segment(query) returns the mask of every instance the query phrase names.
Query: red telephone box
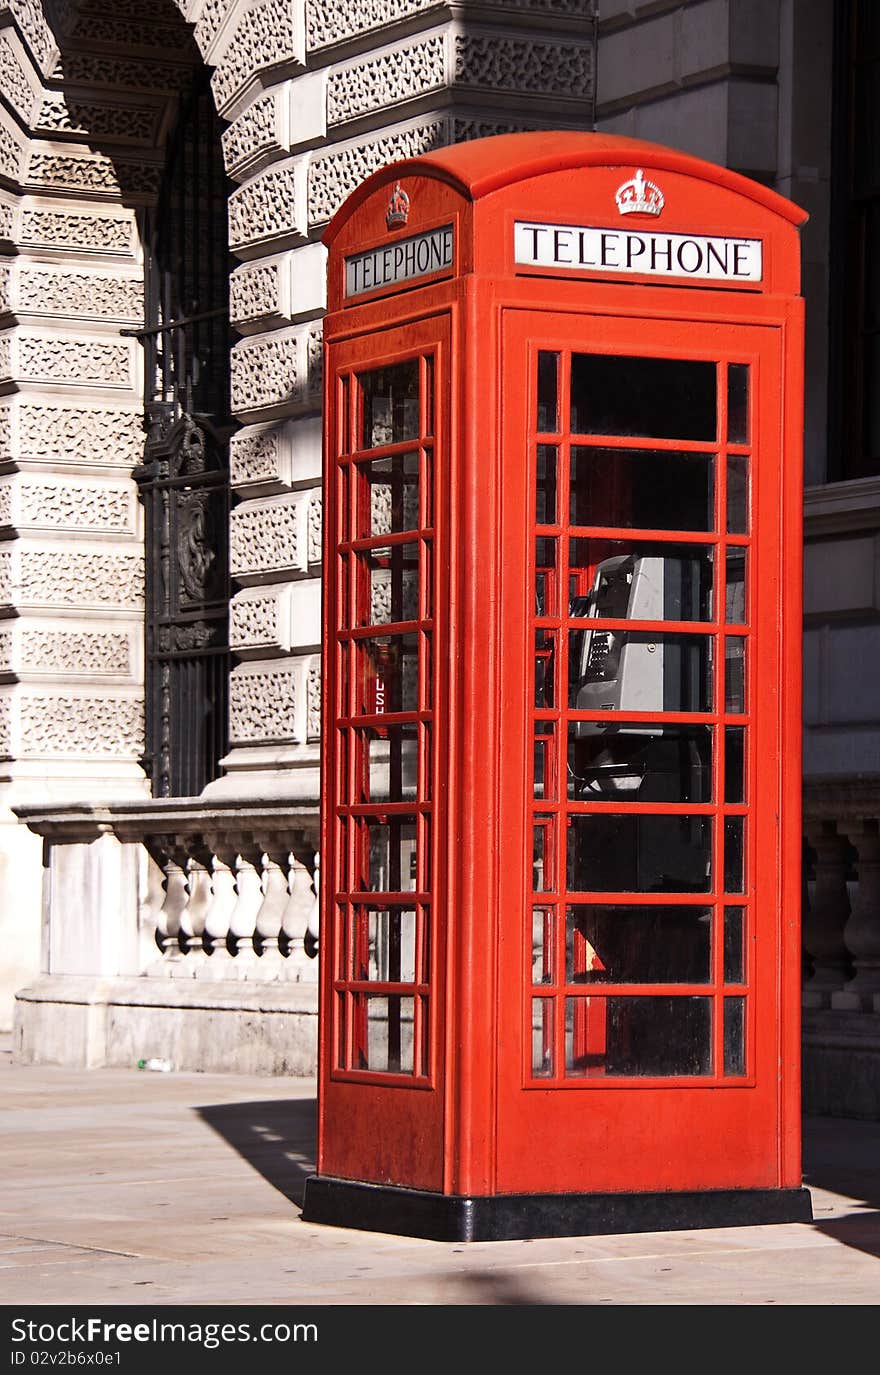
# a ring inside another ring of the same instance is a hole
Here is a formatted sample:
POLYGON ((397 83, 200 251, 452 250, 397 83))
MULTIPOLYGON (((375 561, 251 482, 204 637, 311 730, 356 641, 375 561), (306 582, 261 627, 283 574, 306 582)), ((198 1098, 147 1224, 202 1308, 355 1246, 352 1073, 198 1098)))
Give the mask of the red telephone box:
POLYGON ((677 151, 620 137, 544 132, 490 137, 399 163, 368 178, 327 229, 322 928, 318 1167, 305 1187, 306 1220, 444 1239, 489 1239, 809 1220, 812 1208, 800 1174, 800 715, 802 312, 797 228, 805 213, 763 186, 677 151))

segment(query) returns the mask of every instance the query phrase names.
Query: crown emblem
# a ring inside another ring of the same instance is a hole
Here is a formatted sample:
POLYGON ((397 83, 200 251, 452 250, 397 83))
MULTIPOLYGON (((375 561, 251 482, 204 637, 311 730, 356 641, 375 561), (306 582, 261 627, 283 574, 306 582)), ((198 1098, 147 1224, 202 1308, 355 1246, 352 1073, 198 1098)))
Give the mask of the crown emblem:
POLYGON ((645 180, 642 169, 638 169, 634 176, 619 187, 616 192, 615 197, 620 214, 641 213, 655 215, 659 215, 665 203, 664 195, 655 183, 645 180))
POLYGON ((395 182, 393 190, 387 206, 386 219, 386 225, 389 230, 398 226, 405 225, 408 218, 410 203, 409 196, 402 189, 399 182, 395 182))

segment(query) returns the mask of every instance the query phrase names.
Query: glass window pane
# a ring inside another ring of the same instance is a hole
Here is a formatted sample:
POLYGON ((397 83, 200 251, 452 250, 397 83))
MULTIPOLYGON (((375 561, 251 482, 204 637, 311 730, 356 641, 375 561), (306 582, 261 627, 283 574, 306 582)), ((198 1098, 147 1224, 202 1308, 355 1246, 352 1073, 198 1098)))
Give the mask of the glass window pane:
POLYGON ((356 537, 360 538, 415 530, 419 528, 419 456, 416 451, 356 464, 358 487, 356 537))
POLYGON ((610 728, 603 723, 578 722, 569 724, 567 781, 569 798, 582 801, 619 799, 636 802, 710 802, 712 793, 712 772, 711 731, 709 727, 677 725, 639 728, 625 725, 610 728))
POLYGON ((710 454, 573 446, 571 453, 570 521, 573 525, 671 530, 711 531, 714 524, 714 456, 710 454))
POLYGON ((748 530, 748 519, 749 505, 748 496, 749 460, 747 456, 728 455, 727 464, 727 532, 733 534, 746 534, 748 530))
POLYGON ((414 998, 394 995, 384 996, 356 992, 352 997, 352 1011, 355 1035, 355 1068, 382 1073, 412 1074, 414 1070, 413 1059, 413 1020, 414 998))
POLYGON ((414 359, 360 375, 363 403, 361 448, 372 448, 399 442, 418 437, 420 427, 419 404, 419 359, 414 359))
POLYGON ((552 1077, 554 1073, 553 1052, 553 1001, 545 998, 534 998, 532 1002, 532 1076, 537 1077, 552 1077))
POLYGON ((730 984, 738 984, 744 982, 744 929, 745 909, 741 907, 726 907, 724 913, 724 982, 730 984))
POLYGON ((558 370, 559 354, 541 350, 538 355, 538 405, 537 426, 538 432, 551 433, 558 429, 558 370))
POLYGON ((395 723, 386 727, 365 729, 356 731, 358 789, 356 801, 360 803, 379 802, 399 802, 416 798, 418 776, 417 733, 416 725, 395 723))
POLYGON ((571 430, 578 433, 694 440, 706 439, 714 441, 716 434, 716 364, 712 362, 586 354, 573 354, 571 362, 571 430))
POLYGON ((557 492, 557 467, 558 449, 552 445, 539 445, 537 449, 536 470, 536 524, 555 524, 557 516, 556 510, 557 492))
POLYGON ((385 892, 409 892, 417 890, 417 867, 416 818, 412 815, 394 815, 383 818, 366 817, 356 820, 357 834, 356 847, 360 873, 356 875, 353 887, 356 891, 385 892))
POLYGON ((581 711, 698 712, 712 710, 712 642, 710 637, 701 635, 674 636, 644 631, 636 632, 573 628, 569 633, 569 707, 581 711))
POLYGON ((556 632, 538 628, 535 632, 535 706, 539 708, 548 708, 554 706, 555 696, 554 688, 556 632))
POLYGON ((725 711, 735 714, 743 714, 746 710, 746 642, 743 637, 727 636, 725 640, 725 711))
POLYGON ((729 893, 744 893, 744 849, 745 819, 741 816, 729 816, 724 818, 724 892, 729 893))
POLYGON ((708 983, 710 978, 711 908, 690 906, 606 906, 579 904, 566 908, 566 983, 708 983))
POLYGON ((749 439, 749 366, 742 364, 730 364, 728 368, 728 394, 727 398, 728 416, 728 442, 732 443, 747 444, 749 439))
POLYGON ((533 907, 532 918, 532 984, 550 983, 553 979, 553 961, 554 907, 533 907))
POLYGON ((614 541, 580 537, 569 540, 570 616, 625 617, 644 620, 698 621, 712 619, 713 550, 706 546, 614 541))
POLYGON ((745 799, 745 728, 735 727, 725 727, 724 735, 725 749, 725 771, 724 800, 729 803, 743 803, 745 799))
POLYGON ((724 1002, 724 1022, 723 1029, 724 1051, 724 1075, 740 1075, 746 1074, 745 1053, 745 1000, 741 997, 725 997, 724 1002))
POLYGON ((358 608, 357 623, 361 625, 381 625, 419 619, 419 546, 414 543, 373 550, 358 555, 358 608))
POLYGON ((707 1075, 712 1071, 711 1029, 711 999, 704 997, 647 996, 643 997, 574 997, 566 999, 566 1055, 565 1072, 567 1077, 619 1076, 624 1077, 707 1075))
POLYGON ((726 555, 726 621, 730 624, 743 624, 747 622, 747 584, 746 580, 747 550, 740 546, 729 546, 726 555))
POLYGON ((369 637, 358 642, 359 672, 357 709, 360 713, 369 715, 418 710, 418 638, 415 633, 396 636, 369 637))
POLYGON ((711 886, 710 875, 712 822, 708 816, 600 813, 570 816, 568 828, 567 881, 569 890, 575 892, 708 892, 711 886))
POLYGON ((350 936, 350 963, 352 979, 388 982, 414 982, 416 978, 415 961, 416 939, 416 909, 382 905, 353 908, 350 936))
POLYGON ((547 818, 540 818, 533 826, 533 891, 540 893, 553 891, 555 884, 553 844, 553 822, 547 818))
POLYGON ((557 579, 557 540, 545 537, 537 537, 536 545, 535 616, 552 616, 558 614, 556 593, 557 579))
POLYGON ((534 755, 534 769, 533 792, 536 799, 553 801, 557 800, 557 772, 555 726, 552 722, 542 720, 535 722, 534 755))

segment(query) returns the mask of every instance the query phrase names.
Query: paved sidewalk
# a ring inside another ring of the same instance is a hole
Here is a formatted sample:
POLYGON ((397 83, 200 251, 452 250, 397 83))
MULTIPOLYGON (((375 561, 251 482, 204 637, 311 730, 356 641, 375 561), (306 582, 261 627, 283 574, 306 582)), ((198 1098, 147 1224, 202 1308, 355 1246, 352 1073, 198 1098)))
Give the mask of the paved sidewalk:
POLYGON ((805 1124, 805 1181, 812 1191, 815 1222, 683 1232, 466 1244, 436 1242, 306 1224, 298 1212, 303 1180, 313 1169, 314 1091, 313 1081, 120 1070, 76 1071, 18 1066, 0 1052, 0 1146, 4 1167, 0 1192, 0 1290, 3 1305, 876 1305, 880 1300, 880 1123, 814 1118, 805 1124))

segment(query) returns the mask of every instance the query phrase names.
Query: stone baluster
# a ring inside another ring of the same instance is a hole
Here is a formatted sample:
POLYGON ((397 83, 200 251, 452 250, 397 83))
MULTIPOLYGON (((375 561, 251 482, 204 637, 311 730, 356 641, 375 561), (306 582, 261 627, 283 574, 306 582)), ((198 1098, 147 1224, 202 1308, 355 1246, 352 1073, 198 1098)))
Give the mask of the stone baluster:
POLYGON ((314 960, 317 956, 319 949, 320 925, 320 853, 315 853, 313 857, 313 868, 312 885, 314 892, 314 897, 307 924, 305 947, 307 955, 314 960))
POLYGON ((251 834, 239 834, 234 841, 236 849, 235 865, 237 900, 230 917, 229 934, 235 946, 234 977, 244 979, 255 977, 258 957, 255 949, 256 921, 263 900, 261 866, 261 851, 251 834))
POLYGON ((212 888, 210 868, 210 856, 200 835, 180 837, 179 843, 188 850, 186 870, 189 899, 181 915, 181 938, 185 957, 184 972, 190 977, 196 976, 207 958, 204 945, 204 935, 206 920, 212 901, 212 888))
POLYGON ((838 833, 834 821, 816 821, 807 823, 807 838, 816 855, 816 876, 809 908, 803 914, 803 943, 813 963, 813 973, 803 989, 803 1007, 816 1009, 829 1006, 831 995, 841 989, 849 973, 848 953, 843 934, 850 910, 846 879, 848 849, 847 836, 838 833))
POLYGON ((316 982, 318 977, 317 962, 307 954, 309 923, 314 920, 313 911, 315 899, 310 871, 292 850, 290 860, 289 899, 284 912, 283 931, 288 950, 286 979, 302 982, 316 982))
POLYGON ((843 930, 843 940, 852 958, 854 974, 844 987, 831 995, 831 1008, 846 1011, 873 1011, 880 998, 880 832, 877 819, 866 819, 853 828, 850 837, 857 854, 858 884, 849 916, 843 930))
POLYGON ((215 834, 205 836, 206 843, 212 852, 210 862, 212 877, 212 900, 205 919, 204 934, 207 957, 197 972, 199 977, 214 980, 234 978, 233 959, 228 942, 231 918, 237 902, 234 867, 235 863, 235 849, 227 845, 225 839, 215 834))
POLYGON ((184 958, 180 945, 181 917, 189 898, 185 873, 186 854, 176 851, 172 837, 147 837, 145 843, 164 873, 165 898, 157 917, 157 943, 161 951, 161 958, 147 968, 147 974, 161 976, 173 974, 175 966, 183 962, 184 958))
POLYGON ((288 891, 288 872, 289 854, 283 842, 276 837, 265 837, 261 841, 263 852, 263 900, 256 918, 256 929, 260 952, 258 976, 265 979, 278 979, 284 977, 287 962, 281 953, 280 946, 285 909, 289 900, 288 891))

